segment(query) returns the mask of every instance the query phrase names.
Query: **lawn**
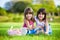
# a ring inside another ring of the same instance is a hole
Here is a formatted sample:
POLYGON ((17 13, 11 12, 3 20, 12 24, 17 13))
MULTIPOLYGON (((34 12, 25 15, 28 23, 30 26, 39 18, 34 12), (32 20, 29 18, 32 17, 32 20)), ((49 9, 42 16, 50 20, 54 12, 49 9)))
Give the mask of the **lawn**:
POLYGON ((60 35, 59 37, 60 33, 60 23, 54 22, 56 23, 52 22, 50 24, 51 26, 53 31, 52 35, 47 36, 49 35, 46 35, 42 34, 36 35, 32 35, 20 36, 8 36, 7 31, 10 27, 10 26, 14 26, 14 28, 18 28, 22 27, 22 24, 24 23, 20 23, 8 22, 3 23, 5 22, 1 23, 0 24, 0 40, 60 40, 60 35))

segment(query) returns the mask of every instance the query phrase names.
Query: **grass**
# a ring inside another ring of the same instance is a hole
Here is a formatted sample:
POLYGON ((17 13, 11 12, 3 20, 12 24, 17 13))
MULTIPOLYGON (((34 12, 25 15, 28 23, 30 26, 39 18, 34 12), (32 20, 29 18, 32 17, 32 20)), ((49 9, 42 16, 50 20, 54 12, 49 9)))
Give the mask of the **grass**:
POLYGON ((52 35, 49 36, 47 35, 42 34, 38 35, 32 35, 20 36, 8 36, 7 31, 10 27, 12 25, 15 27, 13 28, 18 28, 22 27, 22 24, 24 23, 18 23, 6 22, 8 23, 4 22, 6 23, 2 22, 4 23, 0 23, 0 40, 60 40, 60 35, 59 37, 60 33, 60 23, 53 23, 55 22, 51 23, 50 23, 52 27, 53 32, 52 35))

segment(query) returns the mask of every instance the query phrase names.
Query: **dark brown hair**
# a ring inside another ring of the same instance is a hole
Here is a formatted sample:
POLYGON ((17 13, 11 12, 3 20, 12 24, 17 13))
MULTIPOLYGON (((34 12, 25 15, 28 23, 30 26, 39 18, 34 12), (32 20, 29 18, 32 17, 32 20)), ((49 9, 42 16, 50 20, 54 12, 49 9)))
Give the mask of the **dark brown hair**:
POLYGON ((37 12, 37 17, 39 20, 38 16, 40 13, 44 14, 44 18, 41 20, 46 20, 46 13, 44 8, 40 8, 37 12))
MULTIPOLYGON (((32 14, 33 16, 34 12, 33 14, 33 9, 29 7, 27 7, 26 9, 25 7, 24 14, 24 18, 27 19, 26 16, 28 14, 32 14)), ((34 18, 32 16, 31 20, 34 21, 34 18)))

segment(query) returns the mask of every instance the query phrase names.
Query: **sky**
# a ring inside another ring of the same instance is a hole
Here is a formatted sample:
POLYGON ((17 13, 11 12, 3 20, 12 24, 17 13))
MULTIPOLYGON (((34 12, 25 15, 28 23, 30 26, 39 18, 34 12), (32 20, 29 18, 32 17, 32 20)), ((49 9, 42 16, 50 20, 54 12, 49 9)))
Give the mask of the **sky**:
MULTIPOLYGON (((7 1, 8 2, 12 0, 0 0, 0 7, 3 7, 4 9, 4 5, 7 1)), ((59 5, 60 5, 60 0, 54 0, 54 2, 56 6, 59 5)))
POLYGON ((9 0, 0 0, 0 7, 4 7, 4 5, 5 3, 11 1, 9 0))
POLYGON ((54 0, 54 2, 56 6, 59 5, 60 5, 60 0, 54 0))

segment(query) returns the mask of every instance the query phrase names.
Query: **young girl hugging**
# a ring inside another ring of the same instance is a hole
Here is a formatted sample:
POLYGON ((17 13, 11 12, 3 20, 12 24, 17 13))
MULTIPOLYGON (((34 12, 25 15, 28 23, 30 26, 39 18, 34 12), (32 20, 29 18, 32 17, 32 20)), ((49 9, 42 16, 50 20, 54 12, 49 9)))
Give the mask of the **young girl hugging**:
POLYGON ((24 10, 24 23, 23 27, 26 28, 27 28, 27 34, 34 34, 34 23, 33 12, 32 8, 28 7, 24 10))
POLYGON ((44 8, 42 8, 37 11, 37 16, 35 16, 36 26, 37 26, 36 29, 38 29, 37 32, 38 34, 39 32, 40 31, 48 35, 52 33, 51 27, 50 26, 46 17, 46 13, 44 8))

